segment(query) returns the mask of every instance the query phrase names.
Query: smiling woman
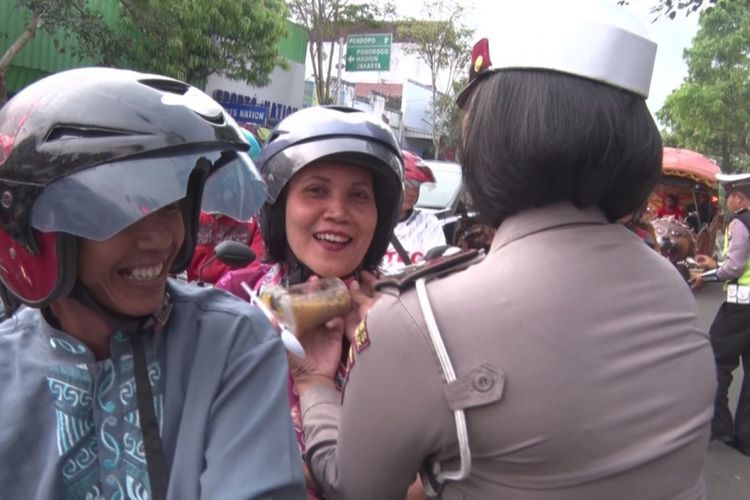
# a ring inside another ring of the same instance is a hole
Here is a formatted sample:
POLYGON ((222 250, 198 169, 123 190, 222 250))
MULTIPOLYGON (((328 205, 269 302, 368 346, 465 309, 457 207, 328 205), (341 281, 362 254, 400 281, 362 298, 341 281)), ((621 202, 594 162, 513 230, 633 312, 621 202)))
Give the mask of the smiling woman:
POLYGON ((366 271, 375 271, 387 248, 398 216, 402 191, 403 166, 400 150, 395 137, 387 125, 365 113, 353 109, 336 107, 313 107, 293 114, 278 125, 258 161, 259 171, 268 184, 269 200, 261 209, 260 218, 266 250, 266 262, 229 273, 216 284, 246 298, 240 283, 244 281, 260 291, 266 284, 280 282, 285 285, 298 284, 312 276, 348 278, 366 271))
POLYGON ((302 171, 290 181, 287 199, 286 224, 289 247, 293 254, 303 256, 304 262, 316 275, 328 277, 349 276, 359 267, 372 241, 377 223, 377 209, 374 196, 373 175, 367 168, 338 163, 319 162, 302 171))
MULTIPOLYGON (((266 262, 230 272, 217 282, 217 286, 248 299, 243 284, 260 294, 270 285, 295 285, 313 277, 358 280, 367 289, 388 246, 397 218, 401 200, 403 169, 401 153, 395 137, 386 124, 368 114, 353 109, 336 107, 315 107, 294 113, 277 126, 258 161, 259 170, 269 186, 269 201, 262 207, 260 219, 266 248, 266 262)), ((304 453, 305 447, 296 391, 290 387, 289 397, 300 451, 304 453)), ((309 495, 316 497, 314 481, 308 481, 309 495)), ((337 355, 344 360, 348 349, 346 345, 337 355)), ((303 334, 324 335, 325 330, 303 334)))

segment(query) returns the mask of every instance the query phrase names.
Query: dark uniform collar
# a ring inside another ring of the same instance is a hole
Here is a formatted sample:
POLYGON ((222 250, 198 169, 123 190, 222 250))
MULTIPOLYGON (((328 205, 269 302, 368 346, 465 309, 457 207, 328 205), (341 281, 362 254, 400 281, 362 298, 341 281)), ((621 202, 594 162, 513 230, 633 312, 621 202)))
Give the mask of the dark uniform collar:
POLYGON ((489 253, 494 252, 512 242, 534 233, 562 226, 599 224, 603 225, 609 223, 603 212, 598 207, 592 207, 580 209, 567 202, 549 205, 544 207, 525 210, 506 219, 496 231, 489 253))

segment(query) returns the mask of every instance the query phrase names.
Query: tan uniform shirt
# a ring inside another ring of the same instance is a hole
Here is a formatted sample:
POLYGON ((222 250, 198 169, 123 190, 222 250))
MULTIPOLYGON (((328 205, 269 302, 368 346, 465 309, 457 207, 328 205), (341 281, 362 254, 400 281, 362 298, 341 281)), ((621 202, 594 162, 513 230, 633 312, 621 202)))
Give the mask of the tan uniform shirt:
POLYGON ((501 224, 487 257, 479 264, 429 283, 427 289, 446 348, 462 385, 452 390, 446 387, 414 291, 382 298, 367 317, 369 346, 357 353, 342 402, 339 394, 320 386, 302 396, 302 410, 310 467, 329 499, 400 499, 424 462, 437 459, 445 469, 456 469, 458 453, 455 422, 449 405, 470 407, 466 411, 472 457, 471 475, 466 481, 445 483, 441 498, 565 500, 705 499, 703 474, 715 386, 715 367, 707 335, 700 330, 694 297, 673 266, 620 224, 609 224, 598 210, 579 210, 566 203, 520 213, 501 224), (490 385, 471 372, 486 363, 497 373, 490 385), (500 394, 498 401, 473 407, 492 391, 500 394))

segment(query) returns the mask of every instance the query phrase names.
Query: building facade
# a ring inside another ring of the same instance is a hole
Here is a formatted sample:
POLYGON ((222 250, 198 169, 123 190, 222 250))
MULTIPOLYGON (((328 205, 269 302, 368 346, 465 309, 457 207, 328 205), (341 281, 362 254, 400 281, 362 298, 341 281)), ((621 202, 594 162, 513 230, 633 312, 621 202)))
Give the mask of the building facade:
POLYGON ((279 45, 279 51, 287 62, 288 69, 277 68, 271 73, 269 86, 257 87, 219 75, 211 75, 207 80, 205 91, 226 108, 237 121, 251 129, 270 129, 285 117, 303 107, 305 92, 305 56, 308 39, 305 30, 295 23, 288 22, 288 35, 279 45))
MULTIPOLYGON (((287 69, 276 68, 270 76, 271 82, 267 87, 258 88, 217 75, 210 75, 203 89, 218 101, 243 125, 256 132, 272 127, 282 119, 303 106, 303 96, 305 84, 305 55, 307 44, 307 33, 298 25, 288 21, 286 38, 278 44, 279 53, 287 60, 287 69)), ((54 39, 40 28, 37 33, 14 59, 5 76, 5 81, 9 96, 29 84, 53 73, 79 67, 96 65, 97 61, 87 58, 79 59, 74 55, 78 52, 76 40, 71 37, 54 39)), ((0 0, 0 55, 23 33, 28 21, 26 13, 16 7, 16 0, 0 0)), ((89 0, 96 3, 104 18, 114 22, 119 14, 117 1, 112 0, 89 0)))
MULTIPOLYGON (((409 52, 404 43, 393 43, 391 49, 390 69, 386 71, 351 71, 341 70, 341 85, 336 85, 336 77, 332 79, 332 94, 337 104, 363 109, 382 117, 394 130, 403 148, 425 158, 434 158, 434 146, 432 140, 432 86, 428 82, 430 78, 429 67, 417 56, 409 52)), ((312 70, 312 62, 308 54, 306 58, 309 95, 314 97, 314 85, 311 80, 312 70)), ((334 42, 331 54, 338 62, 341 50, 346 51, 346 46, 334 42)), ((326 43, 326 51, 329 52, 329 47, 326 43)))

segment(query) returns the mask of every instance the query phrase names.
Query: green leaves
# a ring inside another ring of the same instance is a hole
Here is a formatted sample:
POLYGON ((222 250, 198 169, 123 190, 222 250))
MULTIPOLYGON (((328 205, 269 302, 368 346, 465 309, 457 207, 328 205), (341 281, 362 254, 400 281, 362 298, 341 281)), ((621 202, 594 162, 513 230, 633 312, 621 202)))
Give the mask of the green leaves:
POLYGON ((750 125, 750 0, 722 0, 712 7, 702 11, 699 24, 700 28, 690 48, 685 51, 685 57, 688 67, 688 75, 684 83, 669 96, 657 116, 666 127, 665 135, 672 145, 694 149, 719 159, 723 171, 728 172, 750 169, 750 149, 748 142, 750 125))
MULTIPOLYGON (((39 30, 48 31, 59 51, 73 46, 79 57, 89 56, 99 64, 165 74, 201 86, 210 74, 217 73, 255 85, 267 85, 274 67, 286 67, 286 62, 277 52, 278 43, 286 34, 287 12, 284 0, 16 0, 15 7, 29 13, 29 18, 38 24, 28 29, 21 42, 25 43, 39 30), (76 43, 65 43, 68 38, 74 39, 76 43)), ((2 78, 6 68, 19 49, 14 47, 15 52, 7 55, 0 66, 0 102, 4 93, 2 78)))
POLYGON ((112 36, 112 32, 106 22, 97 2, 84 0, 16 0, 16 7, 27 11, 31 14, 39 15, 39 29, 43 30, 52 36, 54 45, 58 50, 63 51, 67 48, 75 47, 75 57, 82 58, 96 52, 96 48, 105 40, 112 36), (67 43, 73 37, 77 43, 71 44, 67 43))
POLYGON ((60 54, 64 54, 74 59, 81 59, 94 52, 96 48, 111 36, 111 31, 106 24, 102 12, 97 9, 97 0, 15 0, 10 6, 21 14, 13 17, 17 20, 20 16, 24 24, 21 32, 11 29, 14 39, 0 56, 0 106, 5 102, 7 94, 5 83, 5 74, 14 59, 33 38, 41 31, 45 31, 51 36, 54 49, 60 54))
POLYGON ((313 74, 319 104, 329 104, 333 102, 331 94, 331 73, 334 66, 333 58, 334 43, 347 34, 361 32, 366 28, 377 29, 383 24, 383 20, 393 15, 394 9, 393 4, 387 3, 381 7, 371 3, 342 0, 288 0, 287 5, 293 20, 303 26, 307 32, 309 41, 308 49, 313 65, 313 74))
POLYGON ((397 35, 406 42, 412 42, 404 46, 404 52, 415 54, 427 64, 431 71, 433 93, 431 110, 432 118, 432 131, 435 159, 438 157, 441 144, 454 145, 457 137, 445 137, 454 133, 458 126, 455 121, 459 119, 453 103, 454 83, 459 76, 468 69, 473 31, 460 25, 460 20, 464 10, 462 6, 449 0, 427 0, 424 10, 429 17, 421 20, 411 19, 399 26, 397 35), (442 85, 442 92, 438 89, 440 81, 442 85))
MULTIPOLYGON (((652 10, 652 12, 668 17, 668 18, 673 20, 679 10, 684 11, 687 15, 700 10, 704 5, 715 4, 717 0, 658 0, 652 10)), ((620 2, 623 3, 630 3, 628 2, 620 2)))
POLYGON ((269 74, 278 66, 285 67, 285 61, 277 54, 277 44, 286 34, 286 8, 283 0, 120 0, 122 12, 113 41, 103 49, 102 56, 106 63, 165 74, 201 86, 210 74, 217 73, 258 86, 269 84, 269 74))

